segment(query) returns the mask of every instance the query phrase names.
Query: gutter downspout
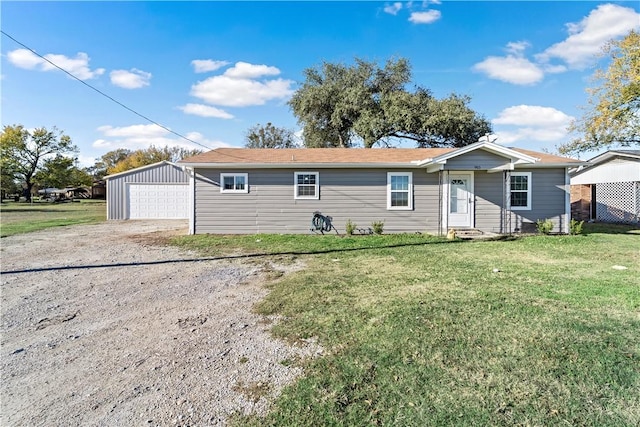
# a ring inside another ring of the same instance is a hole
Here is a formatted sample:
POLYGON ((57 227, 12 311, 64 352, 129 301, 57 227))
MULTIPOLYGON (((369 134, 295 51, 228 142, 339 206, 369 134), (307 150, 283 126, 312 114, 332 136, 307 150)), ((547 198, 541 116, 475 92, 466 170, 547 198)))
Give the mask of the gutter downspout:
POLYGON ((189 176, 189 229, 189 234, 194 236, 195 232, 195 170, 190 168, 185 167, 185 172, 187 172, 189 176))

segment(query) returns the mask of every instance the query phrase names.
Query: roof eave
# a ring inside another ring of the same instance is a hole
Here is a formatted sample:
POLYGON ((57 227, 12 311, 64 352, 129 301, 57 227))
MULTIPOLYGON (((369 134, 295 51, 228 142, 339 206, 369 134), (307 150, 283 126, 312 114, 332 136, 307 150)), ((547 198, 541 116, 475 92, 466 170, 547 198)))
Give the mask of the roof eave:
POLYGON ((379 163, 320 163, 298 162, 276 163, 213 163, 211 162, 185 163, 180 162, 179 166, 191 168, 226 169, 318 169, 352 169, 357 168, 361 169, 382 168, 420 168, 417 164, 409 162, 379 163))
POLYGON ((564 163, 546 163, 524 164, 515 164, 516 169, 525 169, 534 168, 538 169, 547 168, 568 168, 577 167, 588 164, 588 162, 568 162, 564 163))
POLYGON ((632 153, 628 153, 621 151, 611 150, 594 157, 589 160, 590 164, 594 165, 605 162, 611 159, 617 157, 631 159, 640 159, 640 156, 632 153))
POLYGON ((124 175, 148 169, 159 166, 163 164, 167 164, 178 167, 181 167, 181 165, 167 160, 162 161, 151 164, 142 166, 113 174, 102 177, 106 180, 110 179, 124 175))

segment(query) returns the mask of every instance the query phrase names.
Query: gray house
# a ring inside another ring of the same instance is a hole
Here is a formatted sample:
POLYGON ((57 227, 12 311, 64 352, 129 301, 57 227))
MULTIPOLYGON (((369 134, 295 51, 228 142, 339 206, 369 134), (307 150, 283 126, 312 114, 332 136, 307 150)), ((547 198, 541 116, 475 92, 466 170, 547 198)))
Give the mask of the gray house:
POLYGON ((610 150, 589 160, 588 164, 570 171, 570 178, 572 186, 572 204, 574 215, 577 219, 625 223, 640 223, 640 150, 610 150))
POLYGON ((413 232, 446 233, 448 229, 473 229, 485 232, 508 233, 531 229, 537 219, 552 219, 556 232, 568 232, 570 209, 568 169, 581 165, 581 161, 525 150, 508 148, 489 142, 479 142, 459 149, 445 148, 415 149, 260 149, 220 148, 177 162, 188 170, 191 202, 189 214, 190 234, 213 233, 309 233, 313 212, 319 211, 332 217, 334 225, 343 232, 347 219, 362 227, 367 227, 374 221, 384 221, 385 233, 413 232))
POLYGON ((115 174, 105 177, 107 190, 107 219, 113 220, 134 219, 187 219, 190 211, 189 175, 182 167, 167 161, 157 163, 115 174))

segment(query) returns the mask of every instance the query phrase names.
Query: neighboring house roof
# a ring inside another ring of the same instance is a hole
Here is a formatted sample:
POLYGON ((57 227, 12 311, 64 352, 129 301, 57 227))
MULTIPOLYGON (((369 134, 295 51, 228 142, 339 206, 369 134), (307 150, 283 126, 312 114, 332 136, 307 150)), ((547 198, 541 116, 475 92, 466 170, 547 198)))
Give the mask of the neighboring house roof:
POLYGON ((116 177, 128 174, 139 172, 143 170, 149 169, 164 165, 166 164, 181 168, 182 166, 172 162, 166 160, 143 166, 137 168, 131 169, 121 172, 109 175, 104 177, 105 180, 111 179, 116 177))
POLYGON ((587 162, 590 162, 588 166, 592 166, 606 161, 614 157, 617 157, 633 159, 640 159, 640 150, 610 150, 606 152, 594 157, 587 162))
POLYGON ((561 166, 580 165, 582 161, 527 150, 507 148, 493 143, 480 142, 460 148, 312 148, 270 149, 220 148, 178 161, 182 165, 196 167, 228 167, 241 164, 254 166, 285 167, 376 167, 390 166, 403 167, 411 166, 416 167, 426 165, 434 161, 445 161, 450 158, 478 149, 486 150, 521 163, 561 166))
POLYGON ((619 182, 636 181, 640 180, 640 150, 611 150, 591 158, 587 163, 569 171, 572 184, 590 184, 610 182, 619 182))

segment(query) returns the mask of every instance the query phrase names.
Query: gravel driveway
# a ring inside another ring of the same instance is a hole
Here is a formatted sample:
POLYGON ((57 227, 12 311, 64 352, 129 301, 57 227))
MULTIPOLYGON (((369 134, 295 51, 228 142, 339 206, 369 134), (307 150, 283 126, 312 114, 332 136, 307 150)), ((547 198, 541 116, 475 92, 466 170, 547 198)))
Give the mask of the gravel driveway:
POLYGON ((255 262, 223 260, 176 262, 196 258, 196 254, 155 243, 154 236, 170 233, 186 234, 186 221, 116 221, 96 225, 65 227, 1 239, 1 389, 0 426, 59 426, 224 425, 230 414, 263 414, 273 396, 302 373, 300 368, 290 366, 290 361, 322 352, 312 341, 301 347, 293 347, 272 338, 268 331, 274 320, 253 314, 250 308, 267 294, 263 286, 263 267, 255 262))

